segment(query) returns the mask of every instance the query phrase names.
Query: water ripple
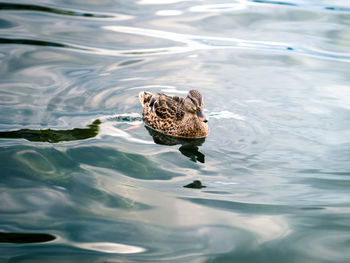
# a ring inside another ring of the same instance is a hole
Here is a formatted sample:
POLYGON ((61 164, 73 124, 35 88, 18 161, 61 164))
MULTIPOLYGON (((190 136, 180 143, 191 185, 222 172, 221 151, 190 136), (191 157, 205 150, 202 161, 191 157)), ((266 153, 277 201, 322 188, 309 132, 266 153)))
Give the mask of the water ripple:
POLYGON ((281 5, 290 6, 298 6, 297 4, 289 2, 277 1, 261 0, 249 0, 252 2, 256 3, 271 4, 281 5))
POLYGON ((4 38, 0 38, 0 44, 15 44, 24 45, 43 46, 53 47, 64 48, 79 49, 83 50, 85 49, 81 47, 79 48, 75 46, 62 43, 39 40, 27 39, 22 39, 4 38))
POLYGON ((0 232, 0 243, 15 243, 19 244, 34 243, 38 243, 49 242, 56 239, 57 238, 53 235, 44 233, 10 233, 0 232))
POLYGON ((241 1, 236 1, 238 2, 221 4, 207 5, 202 5, 194 6, 189 9, 192 12, 230 12, 235 11, 242 10, 246 8, 246 4, 241 1))
POLYGON ((252 41, 234 38, 205 36, 182 34, 172 32, 150 29, 122 26, 104 26, 103 29, 121 33, 125 33, 170 40, 186 44, 186 46, 165 48, 152 49, 136 51, 136 50, 121 52, 125 55, 132 55, 154 54, 166 52, 169 53, 187 52, 196 50, 219 49, 247 49, 264 50, 284 52, 293 52, 305 55, 323 58, 339 60, 350 62, 350 56, 344 53, 328 52, 328 51, 305 47, 293 47, 287 43, 264 41, 252 41))
POLYGON ((75 17, 92 18, 103 19, 124 20, 132 18, 130 17, 132 16, 122 15, 121 14, 115 15, 117 14, 97 13, 98 12, 91 13, 73 10, 55 8, 44 6, 27 4, 11 3, 0 3, 0 11, 4 10, 17 11, 30 11, 50 13, 60 15, 71 16, 75 17))
POLYGON ((96 251, 104 253, 128 254, 132 254, 145 252, 146 250, 147 249, 141 247, 122 244, 118 243, 104 242, 92 242, 90 243, 74 243, 73 245, 79 248, 96 251))
POLYGON ((26 45, 45 46, 57 48, 71 49, 73 51, 77 51, 99 55, 130 57, 140 57, 154 55, 160 55, 184 53, 202 50, 229 49, 249 49, 265 51, 281 52, 288 53, 293 52, 297 54, 319 58, 346 62, 350 62, 350 55, 344 53, 334 52, 308 47, 299 46, 295 47, 286 43, 266 41, 253 41, 234 38, 193 35, 183 34, 166 31, 134 27, 120 26, 104 26, 103 29, 120 33, 124 33, 155 38, 165 39, 185 44, 181 46, 173 46, 153 48, 148 48, 121 50, 100 48, 59 42, 55 42, 44 40, 39 40, 23 38, 18 39, 14 38, 0 38, 0 44, 17 44, 26 45))
POLYGON ((350 186, 349 147, 349 76, 346 62, 350 62, 349 43, 349 4, 345 1, 272 0, 194 1, 183 0, 91 1, 22 1, 0 0, 0 53, 2 69, 0 91, 1 148, 0 155, 0 246, 3 250, 0 261, 21 262, 78 262, 86 258, 99 262, 121 261, 146 262, 254 262, 258 259, 275 262, 348 262, 350 238, 348 190, 350 186), (202 145, 172 145, 173 141, 150 135, 142 125, 141 107, 137 98, 139 90, 184 95, 192 88, 200 89, 204 95, 211 133, 202 145), (1 243, 1 239, 21 242, 28 237, 41 241, 34 244, 1 243), (182 187, 198 179, 207 187, 203 190, 182 187), (83 128, 97 118, 101 120, 101 124, 83 128), (55 238, 46 244, 46 238, 55 238))
POLYGON ((279 5, 284 6, 297 7, 309 9, 314 9, 330 11, 346 12, 350 12, 350 8, 348 7, 340 6, 336 6, 322 5, 322 3, 312 2, 312 4, 305 3, 299 2, 301 1, 293 2, 282 1, 262 0, 248 0, 251 2, 260 4, 264 4, 279 5))

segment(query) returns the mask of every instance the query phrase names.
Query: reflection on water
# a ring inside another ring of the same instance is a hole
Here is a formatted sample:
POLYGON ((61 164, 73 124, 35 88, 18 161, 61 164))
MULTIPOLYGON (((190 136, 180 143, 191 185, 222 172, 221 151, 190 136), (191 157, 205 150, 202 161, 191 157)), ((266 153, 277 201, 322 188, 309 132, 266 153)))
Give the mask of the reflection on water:
POLYGON ((36 233, 8 233, 0 232, 0 243, 15 243, 19 244, 30 243, 39 243, 48 242, 56 239, 56 237, 50 234, 36 233))
POLYGON ((31 1, 4 1, 0 6, 0 262, 32 263, 37 262, 168 262, 211 263, 240 262, 298 262, 337 263, 350 262, 349 242, 350 108, 349 76, 350 48, 350 6, 348 1, 268 0, 197 1, 179 0, 84 1, 80 0, 35 0, 31 1), (199 89, 204 96, 210 120, 210 134, 206 139, 192 140, 175 138, 137 127, 143 121, 137 95, 142 90, 186 95, 189 89, 199 89))
MULTIPOLYGON (((16 39, 0 38, 0 44, 18 44, 25 45, 44 46, 52 47, 65 48, 72 48, 74 49, 79 47, 77 47, 71 45, 60 43, 45 41, 38 40, 24 39, 16 39)), ((81 48, 79 48, 79 49, 83 49, 81 48)))
POLYGON ((203 185, 201 181, 197 180, 196 180, 191 183, 184 186, 185 188, 189 188, 200 189, 205 188, 207 187, 203 185))
POLYGON ((24 129, 13 131, 6 131, 0 132, 0 138, 7 139, 25 139, 29 141, 40 142, 45 142, 56 143, 60 142, 67 141, 83 140, 95 137, 98 133, 101 122, 100 120, 96 120, 91 124, 86 126, 89 128, 76 128, 69 130, 53 130, 49 129, 43 130, 38 130, 24 129))
POLYGON ((181 146, 179 150, 182 154, 190 158, 191 161, 196 162, 204 163, 205 161, 205 156, 203 153, 199 152, 199 147, 197 146, 201 146, 204 143, 206 138, 183 138, 166 135, 157 131, 156 131, 151 128, 147 126, 144 126, 152 137, 155 143, 162 145, 176 145, 181 144, 181 146))
POLYGON ((82 17, 93 18, 100 18, 104 19, 117 18, 117 16, 116 15, 108 14, 100 14, 97 12, 92 13, 75 11, 66 9, 54 8, 45 6, 29 4, 11 3, 0 3, 0 10, 22 11, 27 11, 44 12, 61 15, 72 16, 82 17))
POLYGON ((133 246, 122 244, 114 243, 102 242, 98 243, 97 242, 93 243, 74 243, 73 246, 84 249, 100 252, 105 253, 127 254, 133 254, 145 252, 145 249, 141 247, 133 246))
POLYGON ((180 147, 179 150, 182 154, 190 158, 193 162, 198 162, 196 161, 203 163, 205 162, 205 155, 200 152, 198 146, 194 145, 184 145, 180 147))

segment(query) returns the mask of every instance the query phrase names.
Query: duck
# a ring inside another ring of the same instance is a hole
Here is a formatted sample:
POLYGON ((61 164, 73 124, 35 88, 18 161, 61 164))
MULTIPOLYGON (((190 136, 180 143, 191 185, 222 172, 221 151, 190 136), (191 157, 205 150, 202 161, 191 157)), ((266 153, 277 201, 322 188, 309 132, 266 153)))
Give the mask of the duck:
POLYGON ((177 96, 169 95, 162 93, 158 93, 152 94, 151 92, 143 91, 139 93, 139 99, 143 108, 142 110, 143 120, 146 126, 163 134, 183 138, 205 138, 209 132, 208 121, 204 113, 204 103, 202 94, 197 90, 190 90, 185 98, 177 96))

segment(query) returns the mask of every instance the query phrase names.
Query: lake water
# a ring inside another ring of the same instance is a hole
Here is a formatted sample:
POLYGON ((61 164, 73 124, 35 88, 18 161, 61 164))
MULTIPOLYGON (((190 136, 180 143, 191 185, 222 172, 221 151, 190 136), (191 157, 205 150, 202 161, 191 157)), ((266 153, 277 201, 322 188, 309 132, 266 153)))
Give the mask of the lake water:
POLYGON ((350 262, 350 2, 345 0, 242 0, 232 1, 140 0, 136 1, 90 0, 27 0, 0 2, 0 262, 7 262, 255 262, 350 262), (137 95, 142 90, 185 96, 190 88, 202 91, 211 132, 204 142, 193 144, 164 141, 151 135, 141 124, 141 108, 137 95), (205 188, 186 188, 195 180, 201 181, 205 188))

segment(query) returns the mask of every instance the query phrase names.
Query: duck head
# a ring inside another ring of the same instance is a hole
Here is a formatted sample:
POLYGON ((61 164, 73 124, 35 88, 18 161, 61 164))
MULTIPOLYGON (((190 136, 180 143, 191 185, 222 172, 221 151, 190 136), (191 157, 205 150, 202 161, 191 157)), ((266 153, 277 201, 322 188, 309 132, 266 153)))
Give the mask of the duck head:
POLYGON ((204 105, 203 98, 201 94, 198 90, 190 90, 188 93, 187 97, 185 98, 184 105, 186 113, 191 114, 189 115, 194 115, 202 122, 207 123, 208 121, 204 113, 204 105))

